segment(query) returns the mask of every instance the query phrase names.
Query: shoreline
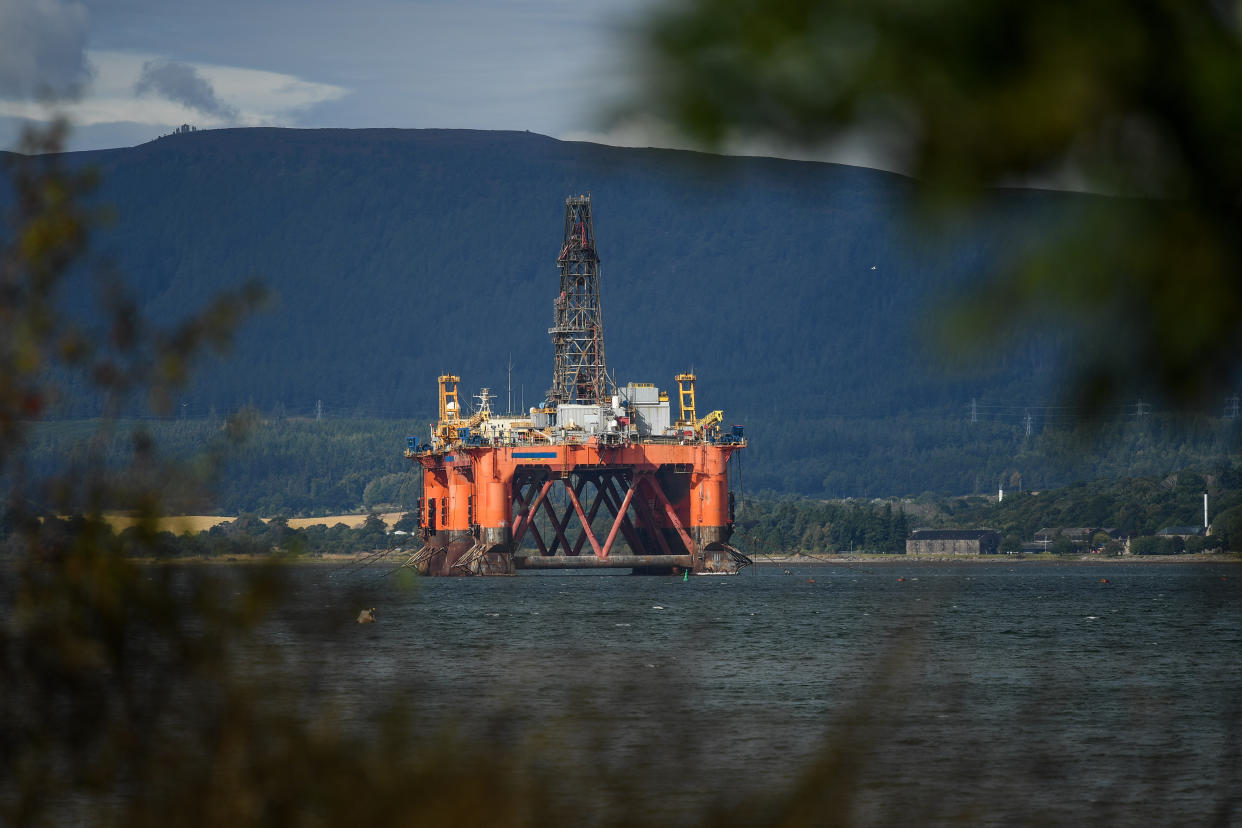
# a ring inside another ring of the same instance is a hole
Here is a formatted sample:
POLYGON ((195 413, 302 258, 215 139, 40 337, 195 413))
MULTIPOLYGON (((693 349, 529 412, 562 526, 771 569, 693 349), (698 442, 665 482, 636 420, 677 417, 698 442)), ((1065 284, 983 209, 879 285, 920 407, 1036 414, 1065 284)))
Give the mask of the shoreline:
POLYGON ((1106 557, 1095 555, 1056 556, 1052 555, 920 555, 914 556, 902 554, 848 555, 831 555, 808 557, 797 554, 786 556, 759 555, 752 558, 756 566, 772 565, 823 566, 856 564, 879 565, 911 565, 957 563, 975 565, 1053 564, 1064 565, 1161 564, 1200 564, 1225 563, 1242 564, 1242 555, 1235 553, 1190 553, 1192 554, 1106 557))
MULTIPOLYGON (((809 557, 798 554, 783 556, 760 555, 752 558, 756 567, 816 566, 821 567, 858 565, 877 566, 908 566, 958 564, 991 566, 1008 565, 1058 565, 1081 566, 1152 564, 1242 564, 1242 553, 1194 553, 1168 556, 1137 556, 1131 555, 1109 558, 1097 556, 1009 555, 970 556, 932 555, 909 556, 904 554, 842 555, 809 557)), ((162 558, 144 557, 130 558, 134 563, 162 565, 176 564, 299 565, 323 565, 355 563, 375 555, 378 550, 352 553, 336 553, 313 556, 260 555, 196 556, 162 558)), ((393 561, 402 554, 394 550, 393 561)))

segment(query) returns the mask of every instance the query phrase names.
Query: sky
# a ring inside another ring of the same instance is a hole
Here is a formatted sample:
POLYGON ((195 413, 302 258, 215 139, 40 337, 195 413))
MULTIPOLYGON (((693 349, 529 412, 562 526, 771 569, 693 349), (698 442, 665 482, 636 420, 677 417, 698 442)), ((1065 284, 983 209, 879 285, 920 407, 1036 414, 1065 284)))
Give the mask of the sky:
MULTIPOLYGON (((350 3, 323 0, 0 0, 0 149, 16 149, 24 125, 63 113, 73 125, 69 149, 96 149, 137 145, 188 123, 204 129, 232 126, 434 128, 526 130, 558 138, 630 146, 690 147, 688 143, 654 119, 632 113, 618 120, 619 106, 637 100, 639 65, 636 38, 645 12, 665 0, 354 0, 350 3)), ((728 147, 728 152, 884 166, 859 143, 808 151, 751 140, 728 147)))
POLYGON ((319 0, 0 0, 0 147, 14 148, 24 120, 45 121, 53 110, 67 114, 74 126, 73 149, 141 144, 186 123, 202 128, 231 126, 453 128, 528 130, 566 139, 608 140, 610 128, 622 135, 635 133, 634 125, 607 127, 607 115, 630 89, 631 37, 645 3, 632 0, 355 0, 349 4, 319 0))

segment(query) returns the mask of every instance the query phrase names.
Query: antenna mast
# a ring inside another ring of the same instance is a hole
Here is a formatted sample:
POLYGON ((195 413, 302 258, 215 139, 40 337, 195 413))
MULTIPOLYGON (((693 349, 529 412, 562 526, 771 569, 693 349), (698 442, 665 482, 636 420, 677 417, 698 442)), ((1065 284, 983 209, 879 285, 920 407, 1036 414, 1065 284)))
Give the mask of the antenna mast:
POLYGON ((549 329, 555 347, 553 387, 548 391, 547 404, 553 407, 562 403, 600 404, 605 398, 607 375, 604 349, 602 315, 599 298, 599 259, 596 253, 590 195, 566 198, 563 247, 557 259, 560 273, 560 292, 554 303, 554 327, 549 329))

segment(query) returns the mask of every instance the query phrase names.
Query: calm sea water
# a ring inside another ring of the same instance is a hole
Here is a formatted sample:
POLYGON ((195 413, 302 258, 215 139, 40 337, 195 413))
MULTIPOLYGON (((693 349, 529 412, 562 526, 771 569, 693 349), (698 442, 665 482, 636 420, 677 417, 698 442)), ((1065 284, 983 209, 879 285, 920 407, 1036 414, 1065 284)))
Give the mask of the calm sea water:
POLYGON ((530 573, 511 578, 417 579, 404 584, 377 569, 355 572, 303 566, 291 574, 292 600, 263 633, 306 670, 312 695, 362 727, 381 699, 400 697, 431 727, 447 724, 517 756, 533 740, 555 744, 559 759, 595 777, 602 802, 641 781, 652 822, 692 821, 707 808, 749 803, 772 808, 800 786, 838 786, 857 823, 1242 825, 1242 567, 1230 565, 1028 565, 865 565, 751 569, 736 577, 668 578, 589 573, 530 573), (376 606, 374 625, 354 624, 359 608, 376 606))

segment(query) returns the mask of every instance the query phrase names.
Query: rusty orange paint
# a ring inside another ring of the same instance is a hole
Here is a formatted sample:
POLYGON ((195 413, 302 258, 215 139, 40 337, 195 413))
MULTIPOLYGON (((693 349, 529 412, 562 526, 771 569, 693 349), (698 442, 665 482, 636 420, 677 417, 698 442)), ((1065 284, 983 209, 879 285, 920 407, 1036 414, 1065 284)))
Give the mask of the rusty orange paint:
POLYGON ((423 478, 423 507, 419 526, 433 533, 441 529, 440 512, 440 503, 447 495, 447 471, 443 466, 437 467, 425 467, 423 478))
MULTIPOLYGON (((623 467, 635 474, 656 473, 668 469, 688 470, 689 485, 684 494, 666 491, 679 523, 686 527, 723 526, 728 522, 728 484, 727 461, 738 446, 703 444, 632 444, 606 447, 593 443, 566 445, 456 447, 451 455, 429 454, 417 458, 424 469, 424 501, 445 499, 448 505, 447 524, 438 519, 435 530, 464 531, 473 523, 487 529, 508 526, 513 511, 512 486, 515 471, 524 466, 543 466, 553 473, 567 473, 581 467, 623 467)), ((653 512, 657 523, 671 529, 674 523, 658 508, 653 512)), ((424 527, 429 512, 424 508, 424 527)))

